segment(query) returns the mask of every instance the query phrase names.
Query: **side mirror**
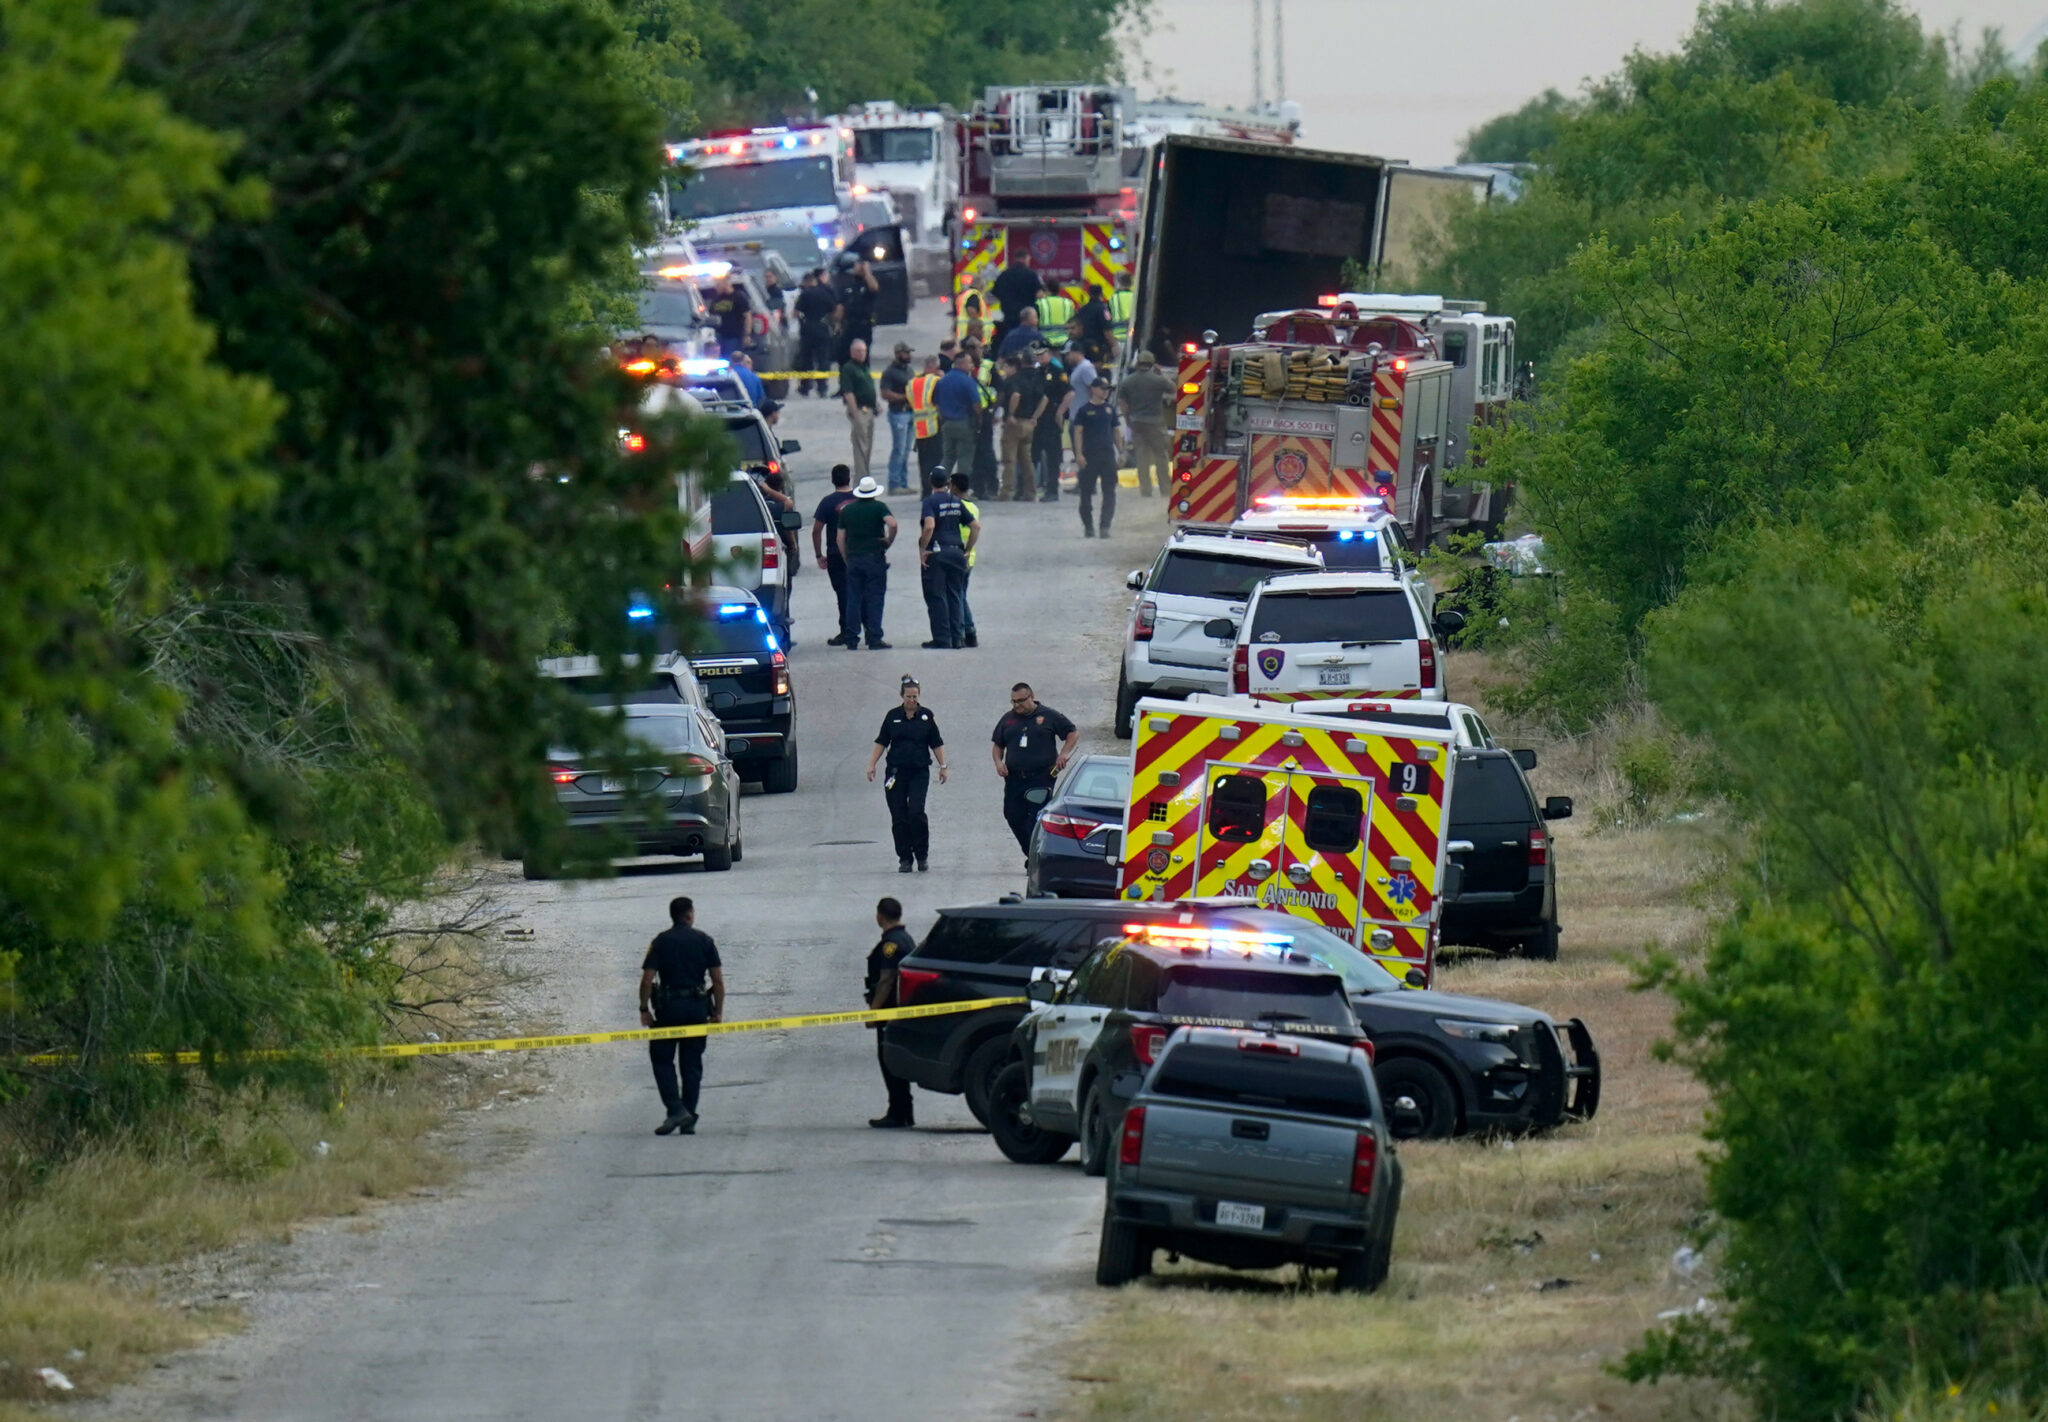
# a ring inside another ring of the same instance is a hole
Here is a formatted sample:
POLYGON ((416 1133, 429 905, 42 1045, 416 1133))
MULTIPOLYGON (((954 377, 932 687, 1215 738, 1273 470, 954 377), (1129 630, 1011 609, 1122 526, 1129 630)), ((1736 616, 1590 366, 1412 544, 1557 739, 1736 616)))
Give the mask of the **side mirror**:
POLYGON ((1454 861, 1446 865, 1438 896, 1441 901, 1449 902, 1457 899, 1461 896, 1464 867, 1454 861))
POLYGON ((1417 989, 1427 989, 1429 981, 1428 977, 1420 967, 1410 967, 1404 975, 1403 980, 1407 986, 1417 989))
POLYGON ((1440 638, 1447 639, 1462 631, 1466 625, 1466 617, 1456 610, 1446 610, 1439 613, 1435 620, 1435 628, 1440 638))
POLYGON ((1126 577, 1126 588, 1133 590, 1141 590, 1144 585, 1144 570, 1132 570, 1126 577))
POLYGON ((803 516, 799 510, 792 508, 779 510, 776 515, 776 524, 779 530, 790 532, 799 531, 803 525, 803 516))
POLYGON ((781 452, 786 455, 800 452, 802 447, 799 441, 792 439, 782 439, 779 443, 781 452))
POLYGON ((1573 811, 1573 799, 1568 796, 1551 796, 1546 799, 1542 811, 1542 817, 1547 821, 1571 818, 1573 811))
POLYGON ((1203 630, 1206 636, 1219 640, 1235 641, 1238 631, 1238 624, 1227 617, 1218 617, 1210 620, 1204 624, 1203 630))
POLYGON ((1028 999, 1037 1003, 1050 1003, 1054 1001, 1057 985, 1048 978, 1036 978, 1027 985, 1026 995, 1028 999))
POLYGON ((1142 1073, 1134 1072, 1118 1073, 1113 1079, 1110 1088, 1112 1095, 1124 1100, 1133 1099, 1142 1088, 1144 1077, 1142 1073))
POLYGON ((1532 771, 1536 769, 1538 763, 1537 752, 1533 749, 1515 749, 1512 753, 1517 764, 1525 771, 1532 771))

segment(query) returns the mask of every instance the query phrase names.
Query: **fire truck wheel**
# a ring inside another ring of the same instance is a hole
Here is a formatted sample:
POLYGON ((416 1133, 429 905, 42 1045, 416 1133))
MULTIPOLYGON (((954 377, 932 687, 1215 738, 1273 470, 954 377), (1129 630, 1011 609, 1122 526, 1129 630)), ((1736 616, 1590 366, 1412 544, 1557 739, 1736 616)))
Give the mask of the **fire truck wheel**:
POLYGON ((1375 1075, 1394 1135, 1400 1139, 1443 1139, 1455 1134, 1458 1120, 1457 1099, 1452 1085, 1436 1067, 1421 1059, 1404 1057, 1378 1065, 1375 1075))
POLYGON ((1120 670, 1115 703, 1114 729, 1117 739, 1129 740, 1134 737, 1135 710, 1138 697, 1129 687, 1125 673, 1120 670))

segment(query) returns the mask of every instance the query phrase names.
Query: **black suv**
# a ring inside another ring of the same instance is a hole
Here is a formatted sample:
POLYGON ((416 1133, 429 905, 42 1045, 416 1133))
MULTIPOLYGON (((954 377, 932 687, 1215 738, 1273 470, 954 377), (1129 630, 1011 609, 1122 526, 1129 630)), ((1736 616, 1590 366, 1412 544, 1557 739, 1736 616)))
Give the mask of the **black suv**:
POLYGON ((1518 951, 1526 957, 1555 961, 1559 948, 1559 932, 1548 822, 1571 817, 1571 798, 1551 796, 1539 807, 1523 772, 1536 766, 1534 750, 1460 749, 1447 816, 1450 858, 1463 869, 1461 891, 1443 905, 1442 940, 1447 943, 1518 951))
POLYGON ((793 690, 787 655, 777 641, 768 613, 753 594, 739 588, 714 586, 698 593, 698 617, 690 624, 693 640, 687 656, 708 704, 727 734, 727 752, 743 779, 760 781, 768 793, 787 793, 797 790, 799 770, 793 690))
POLYGON ((1029 991, 1046 1005, 1023 1018, 1012 1037, 1012 1056, 993 1086, 988 1124, 1000 1150, 1021 1164, 1057 1160, 1075 1138, 1081 1142, 1084 1173, 1102 1175, 1125 1103, 1110 1088, 1120 1075, 1149 1069, 1174 1028, 1190 1025, 1253 1028, 1307 1035, 1349 1044, 1366 1041, 1340 974, 1308 957, 1287 951, 1289 935, 1210 924, 1192 926, 1150 924, 1102 945, 1062 984, 1035 982, 1029 991))
MULTIPOLYGON (((1394 978, 1377 961, 1328 929, 1288 914, 1228 904, 1165 904, 1078 900, 1011 899, 941 911, 938 921, 899 970, 906 1002, 925 1003, 1026 996, 1036 975, 1069 971, 1132 923, 1232 927, 1289 939, 1288 952, 1306 956, 1341 975, 1358 1021, 1375 1047, 1375 1073, 1396 1134, 1406 1137, 1439 1137, 1476 1132, 1533 1130, 1590 1117, 1598 1107, 1599 1057, 1589 1030, 1576 1018, 1561 1026, 1546 1014, 1518 1004, 1415 989, 1394 978)), ((1010 1059, 1012 1032, 1027 1014, 1026 1004, 890 1023, 883 1031, 889 1069, 927 1090, 966 1095, 970 1110, 987 1125, 997 1076, 1010 1059)))

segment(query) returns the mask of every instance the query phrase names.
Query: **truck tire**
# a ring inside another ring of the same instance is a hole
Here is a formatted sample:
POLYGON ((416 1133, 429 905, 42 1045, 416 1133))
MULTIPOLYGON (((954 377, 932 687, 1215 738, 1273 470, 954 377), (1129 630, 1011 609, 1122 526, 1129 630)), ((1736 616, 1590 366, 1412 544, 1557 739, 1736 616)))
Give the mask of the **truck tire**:
POLYGON ((772 794, 792 793, 797 790, 799 779, 799 759, 796 747, 791 746, 783 757, 769 764, 762 780, 765 793, 772 794))
POLYGON ((1539 961, 1557 961, 1559 954, 1559 928, 1555 920, 1550 920, 1536 933, 1523 940, 1521 947, 1521 955, 1526 958, 1539 961))
POLYGON ((1419 1058, 1402 1057, 1377 1066, 1374 1074, 1383 1100, 1386 1104, 1390 1128, 1398 1139, 1444 1139, 1456 1134, 1458 1119, 1457 1097, 1453 1085, 1438 1068, 1419 1058), (1396 1103, 1406 1099, 1413 1106, 1398 1110, 1396 1103))
POLYGON ((1028 1067, 1023 1062, 1011 1062, 998 1073, 990 1094, 988 1126, 1000 1151, 1012 1162, 1027 1164, 1050 1164, 1062 1159, 1074 1142, 1073 1136, 1041 1129, 1022 1120, 1018 1113, 1028 1096, 1028 1067))
POLYGON ((1348 1276, 1344 1266, 1339 1266, 1338 1289, 1366 1293, 1375 1292, 1384 1285, 1390 1271, 1391 1259, 1401 1196, 1401 1180, 1397 1174, 1392 1181, 1392 1192, 1380 1227, 1359 1257, 1360 1267, 1348 1276))
POLYGON ((1086 1090, 1080 1120, 1081 1167, 1085 1176, 1100 1177, 1106 1174, 1109 1153, 1112 1146, 1105 1093, 1101 1080, 1097 1077, 1086 1090))
POLYGON ((1118 1219, 1106 1209, 1100 1236, 1096 1274, 1098 1286, 1120 1287, 1149 1272, 1151 1249, 1145 1242, 1140 1229, 1132 1222, 1118 1219))
POLYGON ((1114 732, 1118 739, 1129 740, 1134 738, 1134 720, 1138 695, 1129 688, 1125 672, 1120 669, 1115 703, 1114 732))
POLYGON ((978 1122, 985 1126, 990 1123, 991 1101, 995 1080, 1008 1060, 1010 1050, 1007 1038, 998 1034, 977 1045, 968 1055, 962 1073, 962 1092, 967 1106, 978 1122))

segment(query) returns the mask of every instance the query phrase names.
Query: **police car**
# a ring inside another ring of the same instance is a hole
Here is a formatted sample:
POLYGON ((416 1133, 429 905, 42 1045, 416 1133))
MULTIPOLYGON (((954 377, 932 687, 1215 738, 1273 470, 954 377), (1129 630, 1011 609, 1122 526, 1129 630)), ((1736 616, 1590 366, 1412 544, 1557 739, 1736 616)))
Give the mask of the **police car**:
POLYGON ((1435 591, 1416 570, 1414 554, 1404 529, 1386 508, 1385 500, 1372 496, 1308 496, 1272 495, 1261 497, 1229 526, 1233 533, 1249 536, 1279 536, 1302 540, 1321 554, 1326 569, 1335 572, 1392 572, 1407 575, 1428 619, 1435 619, 1435 591))
POLYGON ((767 793, 790 793, 798 788, 799 760, 795 729, 795 701, 788 657, 775 632, 765 607, 743 588, 713 586, 699 594, 696 621, 692 624, 689 663, 709 708, 726 732, 726 750, 744 780, 759 780, 767 793))
POLYGON ((1325 566, 1322 556, 1304 541, 1265 533, 1238 532, 1214 525, 1177 525, 1150 568, 1132 571, 1126 581, 1135 594, 1119 675, 1114 723, 1118 738, 1130 739, 1136 702, 1147 696, 1175 696, 1228 690, 1230 639, 1216 637, 1214 624, 1243 616, 1252 591, 1265 579, 1278 574, 1321 572, 1325 566))
POLYGON ((1365 697, 1442 701, 1446 695, 1440 668, 1440 644, 1464 625, 1463 615, 1448 611, 1431 620, 1411 578, 1395 572, 1278 576, 1255 589, 1243 618, 1234 628, 1230 689, 1237 694, 1278 701, 1365 697))

